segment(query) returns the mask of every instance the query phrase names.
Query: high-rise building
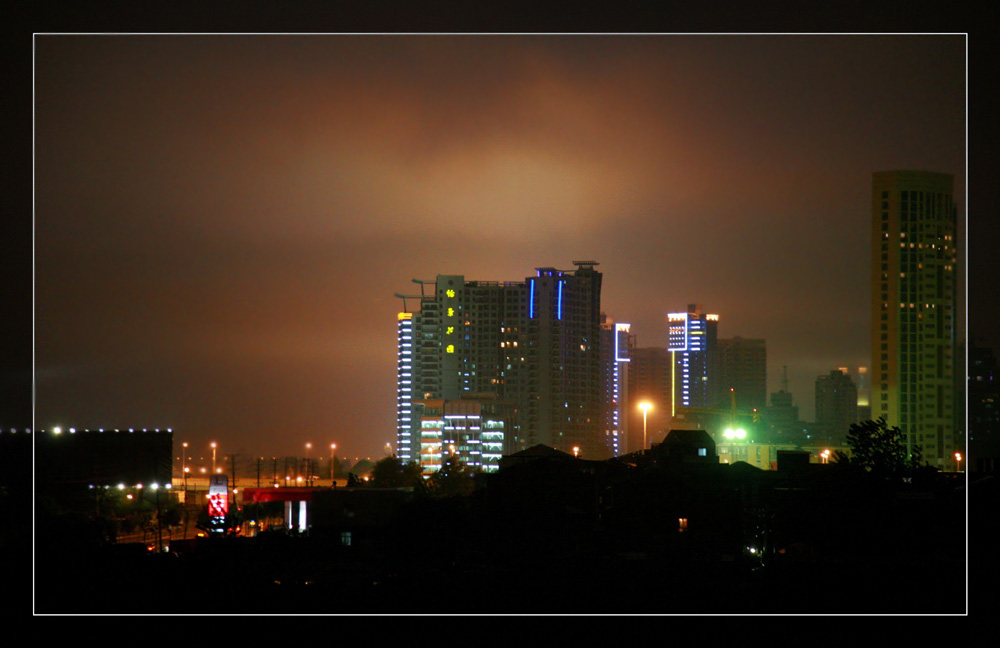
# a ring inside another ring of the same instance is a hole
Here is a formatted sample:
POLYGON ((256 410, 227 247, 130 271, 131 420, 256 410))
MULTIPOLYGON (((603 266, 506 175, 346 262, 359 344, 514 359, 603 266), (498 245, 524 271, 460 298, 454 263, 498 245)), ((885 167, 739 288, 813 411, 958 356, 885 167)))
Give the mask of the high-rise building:
POLYGON ((1000 383, 997 362, 992 349, 974 341, 968 348, 969 367, 968 372, 968 458, 970 471, 996 472, 1000 464, 1000 383))
POLYGON ((461 275, 440 275, 433 281, 413 280, 421 286, 420 295, 401 295, 405 311, 399 314, 398 355, 397 454, 405 461, 415 461, 421 454, 422 422, 439 415, 425 412, 430 403, 490 399, 496 416, 503 424, 505 455, 540 443, 581 457, 598 458, 609 456, 603 416, 607 410, 601 388, 606 372, 602 369, 600 304, 601 276, 594 261, 575 261, 575 271, 536 268, 536 276, 513 282, 468 281, 461 275), (419 312, 409 312, 406 300, 419 301, 419 312))
POLYGON ((715 407, 719 399, 717 344, 718 315, 705 313, 700 304, 690 304, 686 312, 668 314, 668 341, 667 350, 672 356, 672 378, 674 398, 674 406, 699 407, 715 407))
POLYGON ((870 395, 869 380, 867 367, 857 367, 853 369, 849 367, 837 367, 842 373, 849 376, 856 386, 858 398, 857 407, 858 411, 857 418, 858 421, 866 421, 872 419, 870 403, 870 395))
POLYGON ((827 375, 822 375, 817 378, 815 384, 815 411, 816 433, 829 439, 838 440, 845 438, 852 425, 858 422, 858 392, 856 384, 844 370, 833 370, 827 375))
POLYGON ((956 283, 957 271, 956 222, 957 214, 953 196, 953 175, 915 171, 888 171, 874 173, 872 187, 872 251, 871 284, 872 325, 871 417, 885 417, 889 426, 899 426, 909 452, 919 447, 925 461, 944 470, 953 466, 953 453, 963 445, 957 420, 956 367, 956 283))
POLYGON ((630 325, 625 323, 616 323, 602 313, 601 318, 601 368, 602 374, 601 383, 602 423, 607 451, 612 457, 629 453, 628 434, 628 419, 629 349, 630 325))
POLYGON ((499 400, 492 405, 504 416, 506 439, 518 430, 517 404, 504 398, 506 383, 519 384, 525 362, 522 315, 526 311, 524 283, 467 281, 460 275, 440 275, 434 280, 413 280, 422 287, 420 294, 396 295, 404 300, 404 310, 398 317, 397 426, 397 456, 404 461, 421 461, 423 426, 429 414, 425 412, 428 402, 440 400, 455 401, 480 395, 499 400), (419 308, 411 312, 407 307, 407 299, 419 302, 419 308))
POLYGON ((721 392, 722 400, 715 403, 715 407, 727 407, 732 405, 727 396, 731 388, 737 410, 763 412, 767 404, 767 365, 766 342, 762 339, 745 339, 737 336, 733 338, 719 338, 717 342, 719 371, 718 388, 721 392))

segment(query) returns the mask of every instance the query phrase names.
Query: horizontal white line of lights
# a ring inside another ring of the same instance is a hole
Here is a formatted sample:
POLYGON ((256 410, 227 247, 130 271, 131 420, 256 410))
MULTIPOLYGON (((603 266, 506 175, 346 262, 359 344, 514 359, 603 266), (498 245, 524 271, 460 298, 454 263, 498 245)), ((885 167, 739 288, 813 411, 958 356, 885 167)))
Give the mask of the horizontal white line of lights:
MULTIPOLYGON (((143 427, 142 432, 157 432, 155 433, 164 432, 171 433, 173 428, 168 428, 164 430, 158 428, 151 430, 143 427)), ((51 430, 52 434, 58 435, 62 433, 62 429, 60 427, 56 427, 51 430)), ((69 433, 74 434, 78 431, 74 428, 69 428, 69 433)), ((129 428, 127 432, 135 432, 135 428, 129 428)), ((31 429, 29 428, 25 429, 25 433, 31 433, 31 429)), ((91 432, 94 430, 85 429, 80 432, 91 432)), ((99 428, 97 432, 104 432, 105 428, 99 428)), ((113 429, 115 433, 123 431, 118 429, 113 429)), ((39 430, 36 432, 44 433, 47 431, 45 430, 39 430)), ((15 429, 11 429, 10 432, 15 432, 15 429)))

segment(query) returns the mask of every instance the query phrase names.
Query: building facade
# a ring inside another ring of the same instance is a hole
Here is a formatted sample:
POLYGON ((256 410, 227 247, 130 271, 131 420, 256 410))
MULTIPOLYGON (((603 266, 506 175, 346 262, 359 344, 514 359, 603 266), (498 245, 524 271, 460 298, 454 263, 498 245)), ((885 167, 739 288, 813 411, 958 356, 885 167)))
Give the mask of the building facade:
POLYGON ((668 432, 673 402, 673 388, 671 355, 665 347, 637 347, 630 350, 630 362, 628 380, 628 406, 627 411, 629 436, 628 441, 629 453, 643 448, 644 426, 649 447, 648 438, 661 438, 668 432), (639 405, 646 404, 650 406, 644 413, 639 405))
POLYGON ((405 310, 399 314, 397 390, 397 455, 405 461, 420 461, 422 425, 428 401, 495 398, 495 407, 503 423, 503 446, 505 455, 541 443, 586 458, 610 457, 606 421, 608 413, 607 392, 601 389, 610 377, 602 353, 600 295, 602 278, 593 261, 575 261, 576 269, 571 271, 548 267, 536 268, 536 275, 523 281, 503 282, 467 281, 463 275, 439 275, 434 281, 414 280, 421 288, 420 294, 402 295, 405 310), (408 299, 419 305, 419 309, 408 309, 408 299))
POLYGON ((628 421, 629 353, 630 323, 617 323, 601 314, 601 367, 602 375, 601 382, 602 424, 605 437, 606 451, 611 456, 620 456, 629 452, 628 433, 628 421))
POLYGON ((485 472, 496 472, 503 450, 505 421, 508 417, 503 404, 492 395, 483 395, 450 400, 438 399, 420 401, 420 464, 422 472, 428 474, 440 470, 444 458, 449 455, 457 455, 467 465, 485 472))
POLYGON ((746 339, 738 337, 718 339, 719 387, 722 391, 722 402, 717 402, 714 406, 723 407, 731 405, 726 396, 730 389, 735 402, 735 407, 740 410, 763 412, 767 405, 767 363, 766 342, 762 339, 746 339))
POLYGON ((845 438, 852 425, 858 422, 858 388, 849 375, 840 368, 818 377, 815 382, 815 406, 816 432, 827 438, 840 439, 845 438))
POLYGON ((667 350, 672 355, 673 406, 700 407, 714 407, 718 404, 720 392, 718 381, 717 335, 719 315, 705 313, 700 304, 690 304, 686 312, 668 313, 668 339, 667 350))
POLYGON ((943 469, 951 468, 953 453, 964 444, 958 418, 955 372, 956 364, 956 291, 957 271, 956 224, 957 212, 953 197, 953 175, 914 171, 875 172, 872 183, 871 346, 871 417, 884 417, 890 426, 899 426, 909 452, 919 449, 927 463, 943 469))
POLYGON ((968 349, 968 455, 968 470, 972 471, 997 473, 1000 468, 1000 381, 998 377, 997 361, 992 349, 981 344, 972 343, 968 349))

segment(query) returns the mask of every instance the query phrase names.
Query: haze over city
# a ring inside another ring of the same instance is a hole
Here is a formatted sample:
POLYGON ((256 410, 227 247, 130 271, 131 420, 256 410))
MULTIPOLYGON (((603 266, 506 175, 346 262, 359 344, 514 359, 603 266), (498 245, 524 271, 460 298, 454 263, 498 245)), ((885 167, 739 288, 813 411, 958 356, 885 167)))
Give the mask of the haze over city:
POLYGON ((602 308, 614 320, 630 323, 641 347, 666 344, 666 314, 696 302, 720 316, 719 336, 767 339, 769 392, 779 390, 783 365, 804 420, 811 420, 815 377, 838 367, 869 366, 871 175, 878 170, 915 169, 954 174, 960 249, 965 248, 966 42, 964 36, 643 36, 49 35, 35 40, 35 427, 168 427, 195 447, 217 441, 227 452, 292 454, 334 442, 349 456, 381 456, 395 435, 396 292, 414 292, 413 280, 458 273, 471 280, 520 281, 542 265, 569 269, 573 259, 594 259, 603 275, 602 308))

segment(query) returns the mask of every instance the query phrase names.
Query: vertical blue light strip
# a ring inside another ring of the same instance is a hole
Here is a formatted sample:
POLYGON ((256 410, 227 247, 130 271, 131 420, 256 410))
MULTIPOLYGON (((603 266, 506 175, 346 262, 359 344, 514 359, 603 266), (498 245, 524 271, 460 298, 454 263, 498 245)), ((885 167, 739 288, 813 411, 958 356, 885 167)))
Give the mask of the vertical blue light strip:
POLYGON ((529 305, 529 318, 534 318, 534 312, 534 278, 528 281, 530 286, 529 305))
POLYGON ((558 292, 557 315, 557 319, 561 320, 562 306, 562 296, 563 282, 558 280, 557 279, 558 287, 558 292))

